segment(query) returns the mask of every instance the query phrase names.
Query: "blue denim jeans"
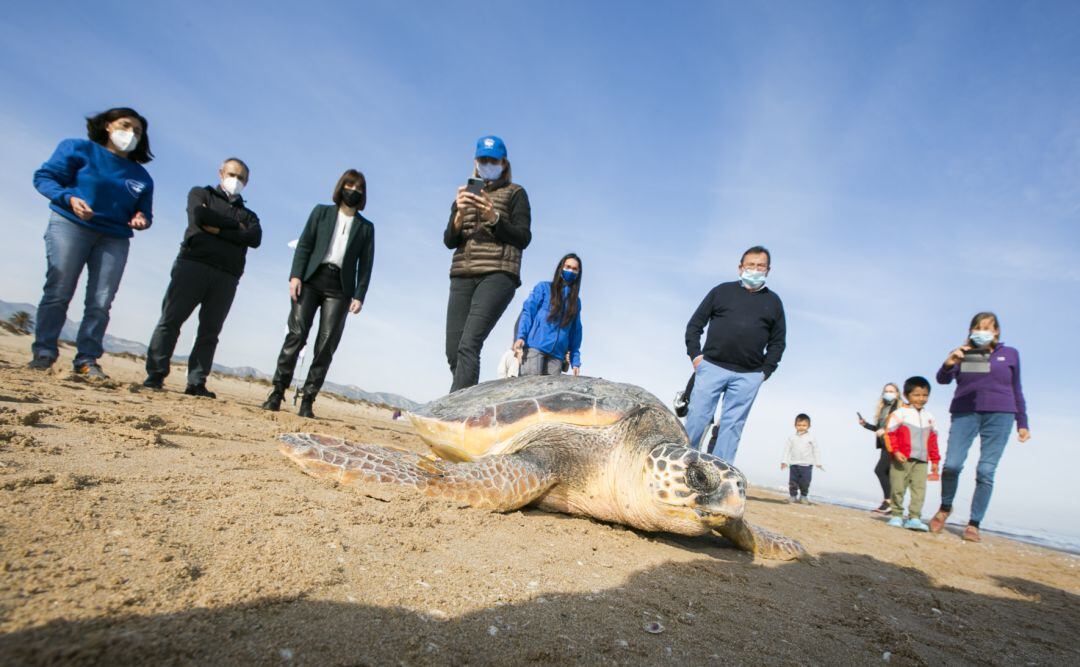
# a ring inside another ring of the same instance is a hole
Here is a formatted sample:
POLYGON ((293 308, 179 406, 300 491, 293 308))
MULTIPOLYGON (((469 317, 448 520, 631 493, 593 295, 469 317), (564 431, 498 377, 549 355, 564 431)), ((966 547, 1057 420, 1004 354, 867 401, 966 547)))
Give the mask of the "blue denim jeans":
POLYGON ((44 236, 46 246, 47 266, 46 280, 36 316, 35 342, 32 347, 34 357, 43 356, 56 360, 58 354, 57 342, 66 321, 67 310, 84 267, 88 270, 84 314, 76 337, 77 353, 74 363, 76 367, 84 363, 95 362, 103 353, 102 341, 109 321, 109 312, 125 267, 129 248, 129 239, 109 236, 72 222, 53 212, 44 236))
POLYGON ((976 471, 976 484, 969 520, 977 526, 983 519, 992 493, 996 468, 1005 448, 1015 420, 1014 413, 960 413, 952 415, 944 466, 941 474, 942 490, 941 508, 947 511, 951 510, 958 484, 958 480, 968 454, 976 436, 980 438, 980 451, 976 471))
POLYGON ((698 447, 705 432, 711 422, 722 393, 723 401, 715 446, 708 452, 730 463, 734 461, 744 425, 759 389, 764 380, 764 372, 739 373, 722 368, 703 359, 695 371, 695 382, 689 403, 686 425, 691 447, 698 447))

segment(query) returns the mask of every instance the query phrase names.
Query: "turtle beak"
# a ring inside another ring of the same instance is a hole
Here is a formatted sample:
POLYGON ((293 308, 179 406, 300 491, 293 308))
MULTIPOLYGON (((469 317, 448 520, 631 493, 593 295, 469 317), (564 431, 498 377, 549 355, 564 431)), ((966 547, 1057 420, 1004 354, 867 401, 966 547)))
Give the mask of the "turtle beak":
POLYGON ((688 472, 688 479, 693 487, 698 491, 697 506, 698 513, 707 519, 713 517, 724 520, 741 518, 745 509, 745 479, 739 471, 725 464, 717 465, 709 461, 691 462, 688 472))
POLYGON ((717 492, 709 497, 709 508, 713 514, 718 514, 726 518, 735 519, 741 518, 745 510, 745 493, 735 482, 726 480, 717 492))

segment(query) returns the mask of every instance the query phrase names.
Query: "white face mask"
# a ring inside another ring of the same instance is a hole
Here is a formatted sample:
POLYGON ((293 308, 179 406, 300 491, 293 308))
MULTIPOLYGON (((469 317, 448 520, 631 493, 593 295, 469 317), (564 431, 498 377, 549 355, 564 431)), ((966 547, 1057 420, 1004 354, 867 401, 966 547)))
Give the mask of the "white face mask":
POLYGON ((757 291, 756 290, 760 289, 765 285, 766 279, 766 273, 758 270, 746 269, 740 275, 741 283, 748 289, 757 291))
POLYGON ((890 403, 896 400, 897 394, 893 392, 886 392, 881 395, 884 402, 890 403))
POLYGON ((114 130, 109 134, 111 143, 121 152, 127 153, 136 147, 138 142, 138 138, 135 133, 129 130, 114 130))
POLYGON ((483 180, 492 181, 496 180, 503 174, 503 165, 498 163, 494 164, 481 163, 477 163, 477 173, 483 180))
POLYGON ((222 182, 222 188, 228 195, 233 196, 239 195, 245 185, 243 181, 236 177, 231 176, 223 179, 222 182))

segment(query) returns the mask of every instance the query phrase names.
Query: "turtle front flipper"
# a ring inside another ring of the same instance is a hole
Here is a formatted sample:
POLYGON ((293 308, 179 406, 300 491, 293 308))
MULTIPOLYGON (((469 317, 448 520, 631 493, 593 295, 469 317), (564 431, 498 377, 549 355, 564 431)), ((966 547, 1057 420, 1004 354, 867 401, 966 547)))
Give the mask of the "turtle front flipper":
POLYGON ((557 482, 554 476, 523 456, 516 455, 496 456, 469 463, 454 463, 425 457, 409 451, 372 444, 354 444, 338 438, 306 433, 292 433, 278 436, 282 443, 278 449, 311 476, 333 479, 342 484, 363 483, 381 483, 414 488, 430 496, 463 502, 475 507, 505 511, 510 511, 525 506, 542 495, 557 482))
POLYGON ((751 524, 743 519, 731 519, 718 528, 714 532, 732 542, 738 548, 751 553, 756 557, 777 560, 809 560, 809 554, 800 543, 792 539, 751 524))

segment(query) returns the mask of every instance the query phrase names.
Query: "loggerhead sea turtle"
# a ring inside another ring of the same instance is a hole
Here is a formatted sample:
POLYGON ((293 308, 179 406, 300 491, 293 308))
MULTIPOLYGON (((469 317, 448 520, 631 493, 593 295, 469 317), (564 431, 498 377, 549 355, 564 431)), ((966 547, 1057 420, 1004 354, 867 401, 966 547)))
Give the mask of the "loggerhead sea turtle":
POLYGON ((476 507, 510 511, 530 505, 542 510, 587 516, 644 530, 695 536, 717 533, 742 549, 764 558, 793 559, 806 555, 798 542, 754 526, 743 519, 746 479, 740 471, 716 457, 690 447, 685 430, 672 413, 655 397, 639 387, 594 378, 566 376, 536 376, 487 382, 440 398, 409 414, 415 429, 439 458, 373 444, 355 444, 327 436, 302 433, 280 435, 280 451, 313 476, 333 478, 343 484, 370 482, 409 486, 431 496, 461 501, 476 507))

